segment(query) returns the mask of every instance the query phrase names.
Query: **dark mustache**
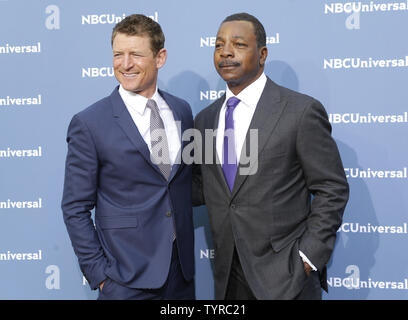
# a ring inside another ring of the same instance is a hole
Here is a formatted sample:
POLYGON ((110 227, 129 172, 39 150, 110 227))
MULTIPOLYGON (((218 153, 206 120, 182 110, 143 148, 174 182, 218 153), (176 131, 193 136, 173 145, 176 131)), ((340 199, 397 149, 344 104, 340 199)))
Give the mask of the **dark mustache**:
POLYGON ((218 67, 223 68, 221 67, 236 66, 240 66, 240 63, 238 62, 226 60, 227 61, 222 61, 218 63, 218 67))

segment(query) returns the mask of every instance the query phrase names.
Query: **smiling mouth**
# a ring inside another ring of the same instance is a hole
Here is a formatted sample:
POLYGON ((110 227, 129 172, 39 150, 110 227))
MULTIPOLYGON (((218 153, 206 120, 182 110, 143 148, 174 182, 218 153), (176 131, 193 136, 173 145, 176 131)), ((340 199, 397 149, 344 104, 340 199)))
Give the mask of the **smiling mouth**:
POLYGON ((137 76, 139 74, 137 73, 127 73, 121 72, 124 77, 127 78, 133 78, 137 76))

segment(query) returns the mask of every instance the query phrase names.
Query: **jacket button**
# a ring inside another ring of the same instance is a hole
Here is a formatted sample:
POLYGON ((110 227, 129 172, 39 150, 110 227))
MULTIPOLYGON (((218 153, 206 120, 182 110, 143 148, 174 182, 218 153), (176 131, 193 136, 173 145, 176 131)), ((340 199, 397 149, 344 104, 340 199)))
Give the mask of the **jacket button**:
POLYGON ((166 213, 165 215, 168 217, 171 217, 171 212, 169 211, 167 212, 166 213))
POLYGON ((230 208, 231 206, 231 209, 235 209, 236 207, 236 205, 235 204, 231 204, 230 208))

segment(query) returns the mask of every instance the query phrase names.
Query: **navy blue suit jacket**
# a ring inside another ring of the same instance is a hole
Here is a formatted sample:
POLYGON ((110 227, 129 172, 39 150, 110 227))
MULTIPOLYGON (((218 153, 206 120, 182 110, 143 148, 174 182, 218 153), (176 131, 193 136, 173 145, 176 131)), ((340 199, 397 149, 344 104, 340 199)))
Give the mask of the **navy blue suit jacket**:
MULTIPOLYGON (((110 96, 104 98, 74 116, 69 126, 67 135, 68 149, 66 161, 64 189, 62 203, 63 217, 76 255, 81 269, 92 289, 96 289, 101 282, 108 277, 127 287, 134 288, 160 288, 167 278, 172 253, 173 217, 175 222, 177 243, 183 275, 187 281, 194 277, 194 233, 191 202, 191 185, 192 173, 191 166, 184 163, 173 165, 171 175, 168 181, 164 178, 159 169, 150 159, 150 153, 148 147, 133 121, 116 87, 110 96), (90 211, 95 207, 94 222, 90 211)), ((158 91, 172 110, 175 120, 181 122, 181 133, 193 127, 193 119, 191 109, 187 102, 160 90, 158 91)), ((188 143, 181 141, 183 147, 188 143)))

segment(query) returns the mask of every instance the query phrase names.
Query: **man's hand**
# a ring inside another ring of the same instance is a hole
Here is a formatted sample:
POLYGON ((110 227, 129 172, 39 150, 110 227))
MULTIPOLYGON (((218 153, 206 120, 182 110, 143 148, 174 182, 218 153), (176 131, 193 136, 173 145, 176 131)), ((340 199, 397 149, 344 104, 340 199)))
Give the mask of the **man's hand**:
POLYGON ((106 280, 104 280, 104 281, 100 283, 99 288, 101 292, 102 290, 102 289, 106 280))
POLYGON ((311 266, 306 262, 303 262, 306 275, 309 277, 312 270, 311 266))

